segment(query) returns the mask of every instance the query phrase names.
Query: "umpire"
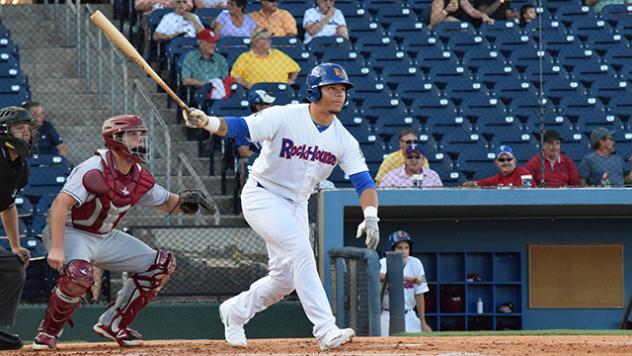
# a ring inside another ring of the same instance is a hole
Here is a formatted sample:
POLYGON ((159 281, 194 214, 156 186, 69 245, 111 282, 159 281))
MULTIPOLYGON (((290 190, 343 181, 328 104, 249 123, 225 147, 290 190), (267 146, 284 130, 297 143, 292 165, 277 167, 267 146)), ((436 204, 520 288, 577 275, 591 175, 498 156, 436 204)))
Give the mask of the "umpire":
MULTIPOLYGON (((30 112, 22 108, 16 107, 5 107, 0 110, 0 215, 4 229, 10 245, 10 252, 0 246, 0 327, 14 324, 18 305, 26 278, 25 270, 28 265, 30 256, 29 251, 21 246, 19 240, 19 234, 18 213, 15 204, 15 198, 18 191, 27 183, 28 169, 26 158, 31 156, 36 139, 33 134, 34 122, 30 112)), ((18 349, 23 346, 20 337, 0 330, 0 350, 18 349)))

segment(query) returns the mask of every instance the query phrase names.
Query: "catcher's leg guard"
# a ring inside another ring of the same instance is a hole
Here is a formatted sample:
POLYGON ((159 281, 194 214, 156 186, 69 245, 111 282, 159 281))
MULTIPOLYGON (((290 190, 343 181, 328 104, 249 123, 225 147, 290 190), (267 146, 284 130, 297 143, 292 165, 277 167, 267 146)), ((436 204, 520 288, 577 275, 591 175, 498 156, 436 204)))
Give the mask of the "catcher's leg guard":
POLYGON ((142 340, 142 335, 136 331, 128 327, 139 313, 157 294, 160 290, 167 282, 175 269, 176 265, 175 257, 169 252, 163 250, 159 250, 155 261, 145 272, 132 274, 123 287, 118 293, 115 301, 100 317, 98 323, 94 325, 93 329, 100 335, 115 341, 121 346, 130 346, 139 345, 142 340))
POLYGON ((35 338, 32 347, 36 349, 55 348, 56 338, 60 336, 63 330, 65 323, 68 322, 80 304, 81 297, 90 289, 94 282, 92 266, 88 261, 82 260, 72 260, 64 268, 58 280, 56 287, 52 291, 46 311, 45 315, 38 328, 38 334, 35 338))

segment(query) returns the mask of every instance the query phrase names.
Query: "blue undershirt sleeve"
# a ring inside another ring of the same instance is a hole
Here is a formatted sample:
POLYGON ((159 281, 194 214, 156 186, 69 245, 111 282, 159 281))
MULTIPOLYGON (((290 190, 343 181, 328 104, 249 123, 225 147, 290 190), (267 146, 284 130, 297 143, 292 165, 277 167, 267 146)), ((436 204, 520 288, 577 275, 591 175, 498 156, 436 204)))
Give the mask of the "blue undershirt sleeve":
POLYGON ((223 118, 225 119, 227 126, 227 132, 226 137, 240 138, 241 137, 250 138, 249 130, 246 122, 243 117, 236 117, 228 116, 223 118))
POLYGON ((363 191, 370 188, 374 189, 376 188, 375 184, 368 171, 363 171, 350 176, 352 183, 355 188, 359 197, 363 191))

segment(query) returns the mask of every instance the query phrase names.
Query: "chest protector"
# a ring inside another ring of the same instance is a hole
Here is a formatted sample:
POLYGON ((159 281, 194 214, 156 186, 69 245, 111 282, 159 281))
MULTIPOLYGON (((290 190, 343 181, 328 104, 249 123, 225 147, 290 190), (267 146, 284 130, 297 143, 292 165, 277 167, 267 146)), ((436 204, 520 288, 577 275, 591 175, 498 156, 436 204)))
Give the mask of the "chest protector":
POLYGON ((115 228, 120 220, 132 206, 136 204, 144 194, 154 186, 154 179, 150 173, 135 163, 128 175, 123 175, 114 168, 111 150, 104 153, 100 152, 104 171, 94 169, 87 172, 83 178, 83 184, 88 192, 94 194, 95 198, 78 207, 73 207, 71 211, 72 225, 78 229, 95 234, 106 234, 115 228))

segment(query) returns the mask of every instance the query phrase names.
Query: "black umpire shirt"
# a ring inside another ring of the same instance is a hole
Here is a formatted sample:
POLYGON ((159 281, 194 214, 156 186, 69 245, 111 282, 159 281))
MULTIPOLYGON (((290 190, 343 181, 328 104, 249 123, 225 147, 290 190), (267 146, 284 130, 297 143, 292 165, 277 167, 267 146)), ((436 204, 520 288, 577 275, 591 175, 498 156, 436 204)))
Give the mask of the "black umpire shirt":
POLYGON ((0 211, 3 211, 10 207, 14 204, 16 195, 19 190, 26 185, 29 170, 28 169, 28 164, 24 158, 20 157, 14 161, 11 160, 8 147, 0 147, 0 211))

